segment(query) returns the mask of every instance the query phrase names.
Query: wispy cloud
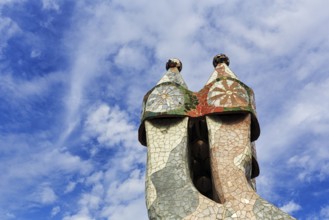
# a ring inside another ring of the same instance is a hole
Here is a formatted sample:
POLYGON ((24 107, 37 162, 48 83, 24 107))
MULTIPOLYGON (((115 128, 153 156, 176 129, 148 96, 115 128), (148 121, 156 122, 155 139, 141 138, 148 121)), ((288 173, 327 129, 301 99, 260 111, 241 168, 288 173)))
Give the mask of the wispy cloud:
POLYGON ((286 212, 290 214, 292 214, 297 211, 301 209, 301 206, 293 201, 291 201, 286 204, 280 207, 280 209, 281 209, 286 212))
POLYGON ((42 205, 52 204, 53 203, 57 200, 57 196, 53 189, 49 186, 46 185, 48 184, 43 184, 43 185, 39 187, 39 188, 35 193, 34 191, 33 196, 32 200, 33 198, 34 202, 36 202, 42 205))
POLYGON ((48 10, 52 10, 59 11, 60 9, 60 4, 59 6, 58 1, 54 0, 42 0, 42 5, 43 9, 48 10))
POLYGON ((99 105, 88 117, 86 121, 86 134, 90 136, 96 136, 98 141, 102 144, 106 146, 113 147, 117 146, 120 144, 136 146, 136 128, 128 122, 129 117, 126 113, 122 111, 116 106, 112 108, 104 104, 99 105))
POLYGON ((226 52, 231 60, 231 66, 239 78, 255 90, 262 133, 257 145, 261 172, 258 182, 258 188, 261 195, 296 215, 305 213, 303 195, 310 197, 306 200, 315 204, 311 212, 321 213, 321 219, 329 218, 326 214, 326 204, 317 204, 313 189, 308 184, 318 184, 317 192, 326 188, 320 183, 328 180, 328 154, 326 136, 328 130, 327 101, 329 48, 328 31, 323 27, 329 19, 325 1, 278 1, 274 2, 206 1, 192 3, 186 0, 149 2, 145 1, 89 1, 69 2, 50 0, 44 0, 39 3, 19 1, 0 1, 0 58, 1 124, 0 128, 1 188, 0 206, 7 208, 0 211, 0 218, 13 219, 21 217, 20 207, 28 207, 28 200, 38 207, 53 206, 42 213, 56 219, 119 219, 146 218, 143 190, 146 149, 137 143, 137 130, 142 97, 160 78, 164 70, 165 61, 172 56, 183 60, 183 75, 190 89, 197 90, 203 86, 212 71, 212 57, 217 53, 226 52), (10 202, 17 197, 22 198, 20 206, 10 202), (65 200, 78 205, 68 207, 65 200))

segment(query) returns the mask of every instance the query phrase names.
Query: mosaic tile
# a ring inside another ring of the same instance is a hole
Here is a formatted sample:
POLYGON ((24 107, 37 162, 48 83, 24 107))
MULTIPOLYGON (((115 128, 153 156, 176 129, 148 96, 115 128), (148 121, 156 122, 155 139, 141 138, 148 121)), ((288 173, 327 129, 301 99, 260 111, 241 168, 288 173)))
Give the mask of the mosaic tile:
POLYGON ((224 219, 228 220, 247 219, 281 219, 288 220, 293 218, 257 195, 255 178, 259 173, 255 142, 260 132, 256 114, 254 94, 251 88, 242 83, 228 67, 229 61, 225 55, 221 55, 214 58, 215 69, 204 88, 197 92, 190 92, 179 72, 183 68, 181 63, 178 59, 169 60, 166 66, 168 70, 155 87, 144 96, 141 124, 139 131, 139 141, 148 147, 146 178, 146 202, 150 219, 224 219))
POLYGON ((167 82, 171 82, 176 83, 184 87, 185 88, 187 88, 187 86, 184 80, 180 74, 177 68, 171 68, 173 69, 169 69, 166 73, 157 84, 158 85, 167 82))
POLYGON ((208 83, 198 92, 193 92, 188 89, 177 68, 169 68, 163 77, 154 88, 149 91, 145 96, 143 102, 143 106, 141 121, 141 125, 139 129, 139 139, 142 144, 146 146, 145 128, 144 121, 156 117, 201 117, 208 114, 219 114, 237 112, 237 113, 242 112, 251 113, 252 115, 251 132, 252 130, 251 140, 253 141, 257 139, 260 133, 257 117, 253 90, 238 79, 225 63, 220 63, 216 68, 216 76, 210 78, 212 81, 208 83))
POLYGON ((184 95, 180 89, 173 85, 163 85, 163 86, 155 88, 149 96, 146 105, 145 109, 146 111, 155 112, 166 112, 177 109, 181 108, 184 104, 184 95))
MULTIPOLYGON (((187 126, 188 118, 182 118, 184 119, 158 120, 154 120, 150 122, 147 122, 146 127, 148 133, 147 137, 150 144, 148 147, 147 177, 148 178, 147 184, 153 184, 156 191, 156 198, 152 198, 148 203, 150 219, 181 219, 194 211, 198 204, 198 192, 193 186, 190 177, 188 165, 187 140, 187 126), (159 164, 157 160, 158 158, 164 163, 159 164), (165 162, 161 159, 165 157, 165 162), (176 135, 172 136, 174 132, 176 135), (169 129, 163 129, 164 127, 169 129)), ((147 187, 146 195, 149 200, 149 192, 147 187)))
POLYGON ((249 98, 247 90, 244 88, 236 81, 228 79, 224 79, 216 82, 210 87, 207 99, 208 104, 211 105, 219 107, 247 107, 249 103, 249 98))

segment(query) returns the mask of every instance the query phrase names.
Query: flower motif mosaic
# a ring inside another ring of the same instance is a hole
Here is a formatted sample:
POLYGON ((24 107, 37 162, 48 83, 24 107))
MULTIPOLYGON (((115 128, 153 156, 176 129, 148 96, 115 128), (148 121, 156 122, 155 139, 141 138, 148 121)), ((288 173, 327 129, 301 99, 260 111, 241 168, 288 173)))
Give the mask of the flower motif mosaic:
POLYGON ((247 91, 236 81, 228 79, 225 79, 214 83, 210 89, 207 100, 209 105, 228 107, 232 107, 247 106, 249 102, 249 99, 247 91))
POLYGON ((172 85, 164 85, 154 89, 150 95, 149 95, 146 106, 146 111, 157 112, 164 112, 173 110, 182 107, 184 104, 184 95, 176 86, 172 85))

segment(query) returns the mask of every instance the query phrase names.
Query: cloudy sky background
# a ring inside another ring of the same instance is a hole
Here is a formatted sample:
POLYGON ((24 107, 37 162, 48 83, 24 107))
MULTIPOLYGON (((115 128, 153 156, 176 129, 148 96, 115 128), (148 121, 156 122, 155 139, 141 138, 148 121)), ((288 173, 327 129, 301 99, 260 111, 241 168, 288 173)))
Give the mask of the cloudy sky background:
POLYGON ((167 59, 175 56, 183 61, 182 74, 190 89, 197 91, 205 84, 212 71, 212 57, 218 53, 225 53, 230 57, 232 69, 242 81, 255 90, 261 133, 257 146, 261 174, 257 179, 259 195, 301 220, 329 219, 329 150, 328 146, 329 118, 329 61, 329 24, 328 0, 229 1, 209 0, 194 2, 187 0, 130 1, 126 0, 65 1, 61 0, 0 0, 0 219, 40 220, 51 219, 75 220, 106 219, 116 220, 147 219, 144 197, 144 185, 146 149, 137 142, 137 131, 143 95, 163 76, 167 59))

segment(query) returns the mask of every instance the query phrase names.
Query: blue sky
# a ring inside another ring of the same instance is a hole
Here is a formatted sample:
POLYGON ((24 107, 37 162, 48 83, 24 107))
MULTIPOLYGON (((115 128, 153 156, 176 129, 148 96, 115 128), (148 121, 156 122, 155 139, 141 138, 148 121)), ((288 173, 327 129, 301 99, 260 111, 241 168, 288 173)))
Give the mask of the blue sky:
POLYGON ((175 56, 183 61, 182 74, 190 89, 197 91, 205 84, 212 71, 212 57, 218 53, 225 53, 230 57, 232 69, 242 81, 254 89, 256 95, 257 109, 262 133, 256 144, 261 172, 257 180, 258 194, 299 219, 306 220, 329 219, 329 150, 328 146, 329 118, 329 92, 329 29, 325 27, 329 21, 328 2, 324 0, 232 1, 205 0, 197 3, 186 0, 133 1, 123 0, 70 1, 58 0, 0 0, 0 219, 40 220, 51 219, 75 220, 106 219, 116 220, 147 219, 144 197, 144 185, 146 149, 137 142, 137 131, 143 95, 163 76, 167 59, 175 56))

